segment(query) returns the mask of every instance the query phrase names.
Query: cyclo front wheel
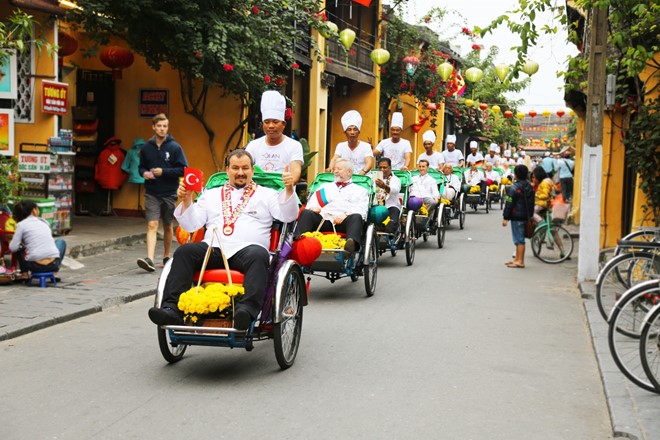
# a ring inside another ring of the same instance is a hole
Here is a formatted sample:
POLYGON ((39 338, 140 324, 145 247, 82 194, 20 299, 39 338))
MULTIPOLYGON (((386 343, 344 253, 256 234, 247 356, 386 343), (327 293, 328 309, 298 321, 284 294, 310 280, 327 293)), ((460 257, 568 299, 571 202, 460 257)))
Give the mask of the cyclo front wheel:
POLYGON ((159 347, 162 355, 167 362, 172 363, 177 362, 181 360, 186 350, 187 345, 181 344, 174 346, 171 343, 168 330, 159 326, 157 329, 159 347))
POLYGON ((556 264, 566 260, 570 257, 573 251, 574 243, 569 231, 557 224, 551 224, 548 229, 547 224, 542 224, 534 233, 531 239, 531 245, 534 256, 547 263, 552 264, 556 264))
POLYGON ((306 295, 304 279, 302 272, 297 265, 291 265, 287 271, 285 276, 283 282, 278 281, 278 290, 280 291, 279 312, 280 317, 279 322, 274 323, 273 334, 275 355, 279 365, 282 370, 289 368, 294 362, 299 346, 301 335, 303 316, 304 295, 306 295))

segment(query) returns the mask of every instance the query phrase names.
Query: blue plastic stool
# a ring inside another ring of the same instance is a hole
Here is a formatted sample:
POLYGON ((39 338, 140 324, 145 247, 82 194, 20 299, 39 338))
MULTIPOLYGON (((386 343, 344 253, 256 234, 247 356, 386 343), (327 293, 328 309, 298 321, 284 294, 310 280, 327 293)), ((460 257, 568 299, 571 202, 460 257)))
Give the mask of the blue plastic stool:
POLYGON ((38 279, 40 283, 40 288, 45 288, 48 280, 52 281, 53 285, 57 286, 56 278, 54 272, 41 272, 43 273, 32 272, 27 284, 31 286, 33 280, 38 279))

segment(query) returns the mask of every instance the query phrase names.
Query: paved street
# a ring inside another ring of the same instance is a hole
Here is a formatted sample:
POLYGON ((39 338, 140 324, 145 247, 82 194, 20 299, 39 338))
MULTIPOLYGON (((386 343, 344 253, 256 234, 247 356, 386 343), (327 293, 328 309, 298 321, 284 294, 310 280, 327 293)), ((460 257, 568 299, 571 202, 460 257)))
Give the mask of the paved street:
MULTIPOLYGON (((394 258, 384 255, 380 261, 376 296, 365 298, 363 283, 344 280, 334 283, 314 277, 304 321, 302 342, 294 367, 280 373, 270 341, 256 343, 253 351, 190 347, 181 363, 168 366, 159 353, 155 329, 145 314, 153 299, 146 298, 0 343, 4 374, 0 385, 12 403, 2 409, 1 438, 108 438, 173 438, 190 437, 251 438, 261 437, 300 438, 595 439, 612 439, 612 428, 580 294, 575 285, 575 262, 548 266, 528 255, 526 269, 509 269, 503 265, 512 250, 509 228, 500 227, 500 212, 468 214, 465 230, 460 231, 455 221, 447 234, 445 249, 437 249, 434 240, 419 245, 414 266, 406 267, 403 253, 394 258)), ((133 265, 140 246, 103 255, 108 264, 126 264, 126 271, 108 282, 121 291, 156 280, 157 275, 142 272, 133 265)), ((101 294, 109 285, 89 290, 89 295, 101 294)), ((47 288, 48 295, 68 290, 47 288)))

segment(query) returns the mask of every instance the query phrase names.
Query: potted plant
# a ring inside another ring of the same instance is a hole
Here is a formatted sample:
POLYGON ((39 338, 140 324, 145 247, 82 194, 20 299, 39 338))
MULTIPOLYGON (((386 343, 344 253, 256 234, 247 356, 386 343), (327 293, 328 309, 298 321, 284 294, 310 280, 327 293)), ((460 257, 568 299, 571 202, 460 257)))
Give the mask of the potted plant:
POLYGON ((18 162, 17 158, 13 157, 0 156, 0 212, 5 211, 9 211, 9 202, 18 195, 19 191, 25 188, 25 183, 21 182, 17 172, 18 162))

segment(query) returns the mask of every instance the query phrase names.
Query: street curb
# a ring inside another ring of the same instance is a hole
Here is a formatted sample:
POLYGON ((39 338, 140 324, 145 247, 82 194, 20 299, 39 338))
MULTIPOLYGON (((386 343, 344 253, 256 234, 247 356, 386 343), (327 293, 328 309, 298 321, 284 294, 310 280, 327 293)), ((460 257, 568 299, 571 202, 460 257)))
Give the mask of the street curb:
POLYGON ((123 245, 129 245, 138 244, 146 241, 146 232, 117 238, 72 246, 67 253, 68 256, 74 259, 81 257, 86 257, 100 254, 106 252, 110 248, 123 245))
POLYGON ((582 294, 584 311, 599 369, 600 376, 611 419, 613 437, 618 438, 622 437, 632 440, 639 440, 646 439, 643 435, 635 405, 629 391, 630 385, 624 375, 619 371, 610 354, 608 342, 607 325, 603 320, 595 302, 595 286, 591 283, 577 283, 582 294))
POLYGON ((12 339, 22 336, 53 326, 104 311, 104 310, 115 306, 132 302, 147 297, 156 293, 156 289, 150 287, 150 289, 123 296, 110 296, 101 300, 100 304, 84 305, 81 309, 62 315, 54 317, 39 317, 35 318, 35 322, 27 325, 24 324, 18 328, 0 333, 0 341, 12 339))

